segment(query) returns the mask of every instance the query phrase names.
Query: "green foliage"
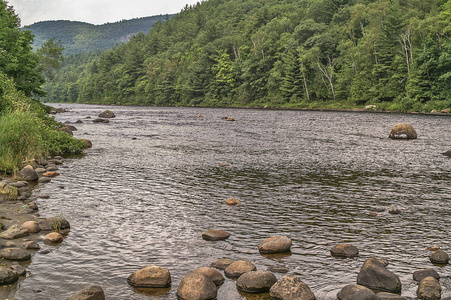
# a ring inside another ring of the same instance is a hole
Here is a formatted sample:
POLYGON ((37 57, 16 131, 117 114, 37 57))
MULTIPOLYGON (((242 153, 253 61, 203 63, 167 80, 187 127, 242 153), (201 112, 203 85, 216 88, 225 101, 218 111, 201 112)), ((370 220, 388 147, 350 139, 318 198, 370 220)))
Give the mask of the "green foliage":
POLYGON ((45 86, 49 101, 60 101, 109 104, 238 106, 303 107, 362 107, 368 104, 375 104, 382 108, 404 111, 447 108, 451 106, 451 17, 451 4, 436 0, 407 0, 401 1, 371 0, 208 0, 187 7, 172 18, 156 23, 148 33, 136 35, 127 43, 102 53, 94 52, 69 56, 56 74, 56 82, 45 86))

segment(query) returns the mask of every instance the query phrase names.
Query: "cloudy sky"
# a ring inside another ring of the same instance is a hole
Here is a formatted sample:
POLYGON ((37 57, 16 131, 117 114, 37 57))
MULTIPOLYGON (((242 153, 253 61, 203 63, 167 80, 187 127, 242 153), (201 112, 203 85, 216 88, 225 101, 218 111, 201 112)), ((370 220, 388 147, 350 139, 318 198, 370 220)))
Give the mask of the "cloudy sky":
POLYGON ((164 14, 170 14, 180 12, 186 4, 195 4, 201 0, 7 0, 8 4, 13 7, 20 18, 23 26, 30 25, 38 21, 55 20, 64 20, 81 21, 96 24, 112 23, 123 19, 127 19, 164 14))

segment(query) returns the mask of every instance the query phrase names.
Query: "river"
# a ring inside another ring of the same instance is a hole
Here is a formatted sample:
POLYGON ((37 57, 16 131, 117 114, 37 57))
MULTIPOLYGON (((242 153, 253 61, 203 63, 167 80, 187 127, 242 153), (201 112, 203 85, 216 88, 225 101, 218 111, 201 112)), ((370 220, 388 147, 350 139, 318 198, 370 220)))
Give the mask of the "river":
MULTIPOLYGON (((65 299, 88 284, 100 284, 109 299, 174 299, 178 284, 183 276, 198 267, 205 266, 220 258, 243 259, 252 262, 260 271, 272 266, 285 266, 307 284, 319 300, 332 300, 343 286, 355 283, 361 265, 369 256, 389 260, 388 268, 401 278, 403 297, 415 299, 417 285, 412 278, 413 271, 433 267, 441 276, 442 296, 451 296, 451 267, 434 266, 429 261, 428 246, 439 246, 449 253, 451 249, 449 224, 451 213, 451 159, 440 154, 451 148, 451 117, 405 114, 238 109, 130 107, 68 104, 54 104, 71 110, 55 116, 60 122, 83 120, 74 136, 91 140, 93 145, 82 159, 67 159, 59 177, 44 185, 39 185, 32 194, 44 216, 64 216, 71 224, 71 232, 58 247, 42 246, 51 250, 48 254, 36 253, 28 269, 31 275, 21 282, 16 299, 65 299), (125 281, 130 274, 150 264, 168 268, 172 277, 172 288, 159 291, 134 290, 125 281), (291 255, 261 256, 256 248, 265 238, 281 234, 293 239, 291 255), (388 136, 392 126, 401 122, 410 122, 420 138, 408 141, 390 140, 388 136), (353 259, 331 258, 330 249, 339 243, 351 243, 359 248, 360 255, 353 259), (200 235, 208 229, 223 229, 233 234, 227 241, 205 242, 200 235), (92 123, 93 119, 105 109, 112 109, 117 116, 108 124, 92 123), (239 199, 242 205, 234 207, 225 206, 225 200, 231 197, 239 199), (391 205, 397 205, 402 213, 396 216, 386 212, 391 205), (51 199, 38 199, 41 194, 49 194, 51 199), (224 116, 234 117, 234 122, 222 120, 224 116)), ((227 279, 218 291, 218 299, 269 299, 268 294, 254 295, 239 293, 233 280, 227 279)), ((286 274, 274 273, 279 279, 286 274)))

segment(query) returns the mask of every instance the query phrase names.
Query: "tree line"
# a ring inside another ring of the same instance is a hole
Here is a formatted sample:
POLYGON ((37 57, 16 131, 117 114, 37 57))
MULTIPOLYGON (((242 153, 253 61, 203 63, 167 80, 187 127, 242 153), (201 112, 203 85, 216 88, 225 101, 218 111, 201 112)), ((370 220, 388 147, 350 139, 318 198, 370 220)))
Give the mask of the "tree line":
POLYGON ((186 7, 172 18, 156 22, 148 34, 140 33, 132 37, 130 41, 105 52, 67 57, 54 83, 45 85, 49 101, 58 101, 111 104, 237 106, 301 107, 323 107, 340 108, 361 106, 372 104, 384 109, 405 111, 410 110, 421 111, 451 107, 451 43, 450 39, 451 21, 451 1, 441 0, 208 0, 186 7))

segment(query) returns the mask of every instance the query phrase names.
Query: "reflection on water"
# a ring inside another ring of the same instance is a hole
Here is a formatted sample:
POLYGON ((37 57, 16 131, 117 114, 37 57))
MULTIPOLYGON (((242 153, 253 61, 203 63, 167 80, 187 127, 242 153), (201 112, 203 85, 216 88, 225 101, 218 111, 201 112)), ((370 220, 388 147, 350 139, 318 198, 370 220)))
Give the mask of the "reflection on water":
MULTIPOLYGON (((87 116, 95 117, 106 107, 81 105, 63 105, 71 110, 56 117, 62 121, 84 120, 77 127, 76 137, 91 139, 93 146, 84 158, 65 161, 68 168, 60 169, 61 176, 35 190, 34 195, 51 194, 51 199, 36 199, 42 214, 49 216, 63 214, 71 223, 72 230, 63 243, 47 254, 36 254, 29 268, 32 275, 21 283, 17 299, 64 299, 89 284, 100 284, 110 299, 174 299, 177 287, 182 277, 192 270, 224 257, 249 260, 261 271, 273 266, 288 268, 288 273, 298 275, 321 300, 336 299, 336 294, 343 286, 356 282, 357 273, 366 258, 373 256, 389 260, 389 269, 400 276, 403 286, 402 295, 413 300, 417 287, 411 276, 415 270, 434 267, 442 277, 443 296, 451 296, 450 266, 436 267, 429 262, 427 246, 436 245, 449 252, 451 248, 448 224, 451 215, 450 160, 439 154, 451 148, 451 118, 432 116, 386 114, 181 108, 112 107, 117 117, 108 124, 95 124, 87 116), (138 290, 128 286, 126 277, 150 263, 171 270, 172 288, 158 292, 138 290), (279 234, 286 235, 293 240, 292 255, 261 256, 256 248, 265 238, 279 234), (398 122, 410 122, 417 131, 419 139, 412 141, 394 141, 387 138, 391 127, 398 122), (339 243, 351 243, 359 247, 360 257, 353 259, 337 259, 330 256, 330 248, 339 243), (233 234, 227 241, 211 242, 202 240, 201 233, 209 229, 223 229, 233 234), (242 204, 236 207, 225 206, 225 200, 231 197, 239 199, 242 204), (401 215, 390 215, 387 210, 393 203, 403 211, 401 215), (235 122, 223 121, 222 116, 234 116, 235 122)), ((252 295, 237 292, 234 280, 227 279, 218 291, 218 299, 269 299, 268 294, 252 295)), ((275 273, 280 279, 285 274, 275 273)))

